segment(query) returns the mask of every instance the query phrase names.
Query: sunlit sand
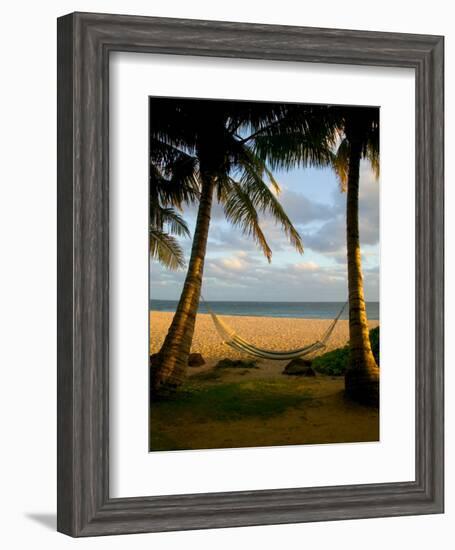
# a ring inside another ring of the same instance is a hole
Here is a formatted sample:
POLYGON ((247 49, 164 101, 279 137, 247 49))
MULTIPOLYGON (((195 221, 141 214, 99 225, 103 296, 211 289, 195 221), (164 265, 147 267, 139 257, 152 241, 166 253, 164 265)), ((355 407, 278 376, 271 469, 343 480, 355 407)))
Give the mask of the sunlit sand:
MULTIPOLYGON (((188 368, 187 381, 183 388, 184 396, 175 401, 151 404, 151 450, 168 450, 327 443, 378 441, 379 437, 379 417, 377 409, 367 408, 344 399, 344 377, 319 375, 314 378, 289 377, 281 374, 288 361, 274 361, 260 360, 255 369, 218 369, 214 367, 222 358, 243 359, 249 358, 223 344, 208 314, 198 314, 191 352, 201 353, 206 362, 205 366, 188 368), (217 410, 217 403, 223 401, 223 406, 233 398, 232 410, 217 410), (236 406, 240 416, 236 419, 236 406), (185 398, 185 388, 189 391, 185 398)), ((224 320, 242 337, 263 348, 279 350, 301 347, 317 340, 331 322, 326 320, 257 317, 223 316, 224 320)), ((150 312, 150 354, 158 352, 174 314, 165 312, 150 312)), ((342 320, 338 324, 327 346, 327 351, 344 346, 348 341, 348 321, 342 320)), ((378 327, 379 321, 370 321, 370 328, 378 327)))

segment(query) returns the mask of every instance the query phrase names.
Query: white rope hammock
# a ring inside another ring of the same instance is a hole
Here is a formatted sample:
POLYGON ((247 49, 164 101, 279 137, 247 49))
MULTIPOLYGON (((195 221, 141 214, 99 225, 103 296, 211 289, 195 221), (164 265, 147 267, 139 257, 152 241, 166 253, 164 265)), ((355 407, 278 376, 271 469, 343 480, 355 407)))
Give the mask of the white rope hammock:
POLYGON ((288 360, 306 356, 312 354, 325 348, 326 344, 333 332, 337 323, 346 307, 347 301, 342 307, 337 315, 323 334, 320 339, 311 344, 304 347, 291 350, 276 351, 257 347, 242 338, 213 312, 201 295, 202 300, 206 306, 217 331, 222 339, 223 343, 240 352, 242 352, 254 357, 272 360, 288 360))

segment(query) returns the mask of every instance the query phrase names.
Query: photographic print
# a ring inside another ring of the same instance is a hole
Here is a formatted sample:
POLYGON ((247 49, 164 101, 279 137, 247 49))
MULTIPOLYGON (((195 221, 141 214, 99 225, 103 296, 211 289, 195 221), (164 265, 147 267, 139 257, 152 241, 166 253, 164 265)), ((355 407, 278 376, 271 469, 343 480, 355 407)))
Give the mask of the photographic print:
POLYGON ((70 536, 81 537, 444 513, 444 37, 440 36, 106 14, 74 13, 58 18, 57 171, 58 189, 57 480, 57 530, 70 536), (301 456, 318 455, 309 465, 301 456))
POLYGON ((379 157, 380 112, 379 107, 151 97, 149 103, 150 374, 149 451, 163 451, 379 441, 379 367, 380 363, 379 274, 379 157))

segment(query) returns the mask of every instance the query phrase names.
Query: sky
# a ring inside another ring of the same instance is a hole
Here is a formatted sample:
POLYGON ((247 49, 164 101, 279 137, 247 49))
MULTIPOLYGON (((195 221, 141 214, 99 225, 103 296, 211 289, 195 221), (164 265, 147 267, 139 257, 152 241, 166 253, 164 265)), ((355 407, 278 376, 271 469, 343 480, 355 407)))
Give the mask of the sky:
MULTIPOLYGON (((288 242, 281 228, 266 216, 261 218, 261 224, 273 254, 270 265, 251 237, 246 237, 241 231, 225 221, 222 207, 215 200, 209 235, 203 281, 202 293, 206 300, 261 301, 343 301, 347 299, 347 282, 345 221, 346 193, 342 193, 336 176, 330 168, 301 168, 286 172, 273 172, 282 189, 279 199, 290 219, 302 237, 304 249, 303 256, 296 252, 288 242)), ((375 179, 367 161, 362 161, 360 173, 359 220, 365 295, 366 301, 379 301, 379 182, 375 179)), ((150 262, 150 295, 152 299, 177 300, 180 295, 186 271, 170 271, 154 261, 150 262)), ((197 206, 184 208, 183 215, 193 235, 197 206)), ((191 238, 180 238, 180 242, 188 262, 191 246, 191 238)))

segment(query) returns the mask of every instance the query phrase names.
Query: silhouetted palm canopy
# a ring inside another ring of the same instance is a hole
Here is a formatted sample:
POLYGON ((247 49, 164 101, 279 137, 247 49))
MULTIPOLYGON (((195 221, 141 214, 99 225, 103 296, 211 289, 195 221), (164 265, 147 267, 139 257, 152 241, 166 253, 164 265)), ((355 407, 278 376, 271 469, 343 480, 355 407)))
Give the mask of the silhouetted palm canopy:
POLYGON ((151 185, 159 186, 159 204, 164 208, 178 208, 184 203, 198 202, 198 211, 189 265, 177 309, 155 364, 151 379, 155 392, 174 388, 181 384, 184 378, 193 335, 195 318, 199 302, 212 206, 214 196, 223 206, 226 219, 253 238, 270 263, 273 253, 261 227, 260 214, 268 214, 283 229, 291 244, 299 253, 304 252, 301 239, 277 198, 281 189, 270 171, 269 163, 273 164, 273 151, 281 153, 289 150, 289 142, 296 147, 295 157, 286 159, 289 164, 295 164, 297 158, 311 159, 312 164, 326 164, 332 155, 327 129, 310 123, 303 118, 292 118, 291 106, 285 104, 200 100, 186 100, 162 98, 150 100, 150 139, 151 185), (263 157, 257 144, 261 136, 269 136, 272 143, 267 144, 267 152, 263 157))
POLYGON ((301 239, 279 202, 280 187, 270 170, 279 163, 273 159, 278 158, 280 165, 293 166, 300 164, 324 165, 330 162, 332 137, 314 116, 314 120, 294 120, 293 106, 284 104, 199 100, 181 100, 169 98, 153 98, 150 111, 150 142, 152 172, 151 181, 161 177, 162 190, 160 200, 163 206, 180 206, 197 200, 200 183, 201 142, 209 135, 209 170, 216 179, 216 199, 224 205, 225 218, 253 238, 270 262, 272 251, 260 226, 260 215, 268 212, 283 229, 298 253, 303 251, 301 239), (261 149, 260 141, 267 136, 269 140, 261 149))
POLYGON ((349 107, 337 106, 327 108, 328 114, 338 126, 340 140, 333 158, 332 165, 339 179, 343 191, 347 190, 348 177, 349 171, 349 162, 351 150, 350 146, 353 141, 357 141, 360 147, 360 157, 369 161, 371 167, 377 179, 379 175, 379 109, 374 107, 349 107))
POLYGON ((331 166, 338 175, 343 190, 346 190, 349 159, 349 145, 353 138, 361 141, 361 157, 369 160, 377 176, 379 172, 379 109, 375 107, 360 107, 352 106, 283 104, 282 109, 284 117, 276 123, 263 128, 260 133, 255 136, 254 151, 259 158, 267 161, 271 169, 289 170, 297 167, 322 166, 331 166))

